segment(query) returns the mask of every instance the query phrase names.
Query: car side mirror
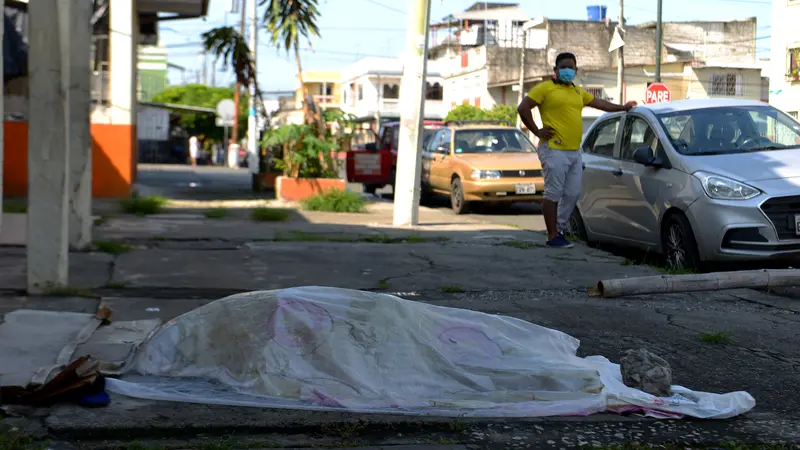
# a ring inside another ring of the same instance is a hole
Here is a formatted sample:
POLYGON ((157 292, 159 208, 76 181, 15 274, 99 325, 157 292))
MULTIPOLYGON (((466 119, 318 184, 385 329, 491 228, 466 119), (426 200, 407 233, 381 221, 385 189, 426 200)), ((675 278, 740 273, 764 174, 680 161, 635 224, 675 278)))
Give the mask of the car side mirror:
POLYGON ((660 167, 663 165, 660 160, 660 159, 653 155, 653 150, 648 146, 643 146, 636 149, 633 155, 633 160, 638 163, 650 167, 660 167))
POLYGON ((443 154, 445 155, 449 153, 447 148, 444 146, 437 146, 436 151, 438 153, 443 154))

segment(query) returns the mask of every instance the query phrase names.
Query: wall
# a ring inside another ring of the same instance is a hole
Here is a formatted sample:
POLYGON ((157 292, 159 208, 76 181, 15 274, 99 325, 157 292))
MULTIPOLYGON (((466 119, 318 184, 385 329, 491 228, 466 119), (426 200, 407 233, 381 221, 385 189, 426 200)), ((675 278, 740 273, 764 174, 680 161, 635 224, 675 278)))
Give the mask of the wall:
MULTIPOLYGON (((608 69, 579 72, 577 80, 579 84, 585 87, 602 87, 610 102, 622 102, 617 97, 617 69, 608 69)), ((655 70, 655 66, 639 66, 637 67, 626 67, 626 101, 644 102, 647 83, 654 81, 653 74, 655 70)), ((685 98, 686 87, 683 75, 684 70, 684 63, 664 63, 662 67, 662 80, 671 90, 672 98, 676 100, 685 98)))
MULTIPOLYGON (((520 76, 520 49, 497 47, 490 47, 487 52, 486 67, 489 69, 488 74, 488 85, 493 86, 499 84, 514 83, 518 83, 520 76)), ((525 78, 527 79, 544 76, 551 75, 555 54, 549 55, 553 52, 545 49, 526 49, 525 78)))
POLYGON ((701 50, 694 55, 699 59, 704 61, 708 64, 737 63, 751 64, 756 62, 756 42, 757 23, 755 17, 745 20, 722 22, 670 22, 664 24, 663 35, 664 42, 675 44, 686 44, 701 43, 701 50))
POLYGON ((689 76, 689 83, 687 95, 691 99, 704 98, 726 98, 761 101, 762 97, 761 70, 757 69, 708 68, 693 68, 689 76), (730 95, 712 94, 712 83, 711 79, 713 75, 726 75, 731 74, 740 76, 740 95, 730 95))
MULTIPOLYGON (((91 124, 92 144, 92 189, 94 198, 124 198, 129 196, 135 166, 130 154, 124 150, 130 148, 130 140, 135 139, 135 135, 128 138, 127 134, 132 128, 128 125, 91 124)), ((4 140, 5 152, 3 164, 3 191, 5 196, 12 197, 27 196, 28 152, 28 123, 23 121, 6 121, 4 128, 4 140)))
POLYGON ((786 77, 789 70, 789 64, 788 50, 792 48, 800 48, 800 27, 796 24, 800 23, 800 5, 797 1, 790 5, 786 0, 773 0, 771 39, 771 55, 770 60, 771 68, 769 72, 770 84, 770 92, 769 101, 771 105, 790 113, 797 113, 800 109, 800 81, 794 81, 786 77))

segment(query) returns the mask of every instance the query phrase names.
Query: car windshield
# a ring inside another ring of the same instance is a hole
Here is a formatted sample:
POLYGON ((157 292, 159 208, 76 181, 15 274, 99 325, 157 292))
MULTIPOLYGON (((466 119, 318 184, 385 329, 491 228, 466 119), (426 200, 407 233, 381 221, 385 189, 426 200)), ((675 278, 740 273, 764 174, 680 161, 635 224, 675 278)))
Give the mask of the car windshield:
MULTIPOLYGON (((422 148, 426 148, 430 140, 436 133, 439 129, 438 127, 434 128, 424 128, 423 140, 423 144, 422 148)), ((399 128, 394 128, 395 131, 393 135, 393 149, 399 149, 399 128)))
POLYGON ((455 153, 506 153, 535 152, 535 148, 527 138, 517 129, 479 129, 457 130, 455 133, 455 153))
POLYGON ((660 114, 659 119, 673 146, 678 152, 687 155, 716 155, 777 150, 800 147, 800 124, 784 113, 770 106, 735 106, 698 109, 660 114))

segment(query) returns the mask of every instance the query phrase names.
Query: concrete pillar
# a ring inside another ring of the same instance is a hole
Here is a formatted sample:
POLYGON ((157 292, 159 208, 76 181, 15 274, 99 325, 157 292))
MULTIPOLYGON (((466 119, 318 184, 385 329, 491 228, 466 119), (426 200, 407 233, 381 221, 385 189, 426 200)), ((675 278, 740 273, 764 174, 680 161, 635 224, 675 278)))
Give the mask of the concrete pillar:
POLYGON ((68 253, 69 157, 69 130, 67 126, 69 96, 69 62, 68 55, 70 36, 68 25, 68 13, 69 3, 62 0, 29 0, 29 147, 28 162, 27 281, 29 293, 41 293, 53 286, 62 286, 68 283, 68 253))
POLYGON ((90 59, 92 30, 90 22, 93 11, 93 2, 89 0, 71 0, 69 19, 70 38, 69 43, 69 73, 70 79, 69 124, 70 139, 69 144, 70 184, 69 231, 69 245, 74 249, 84 249, 91 243, 92 219, 92 146, 90 126, 91 102, 91 70, 90 59))
POLYGON ((109 5, 109 97, 111 122, 115 127, 114 134, 119 133, 116 140, 126 147, 130 159, 126 168, 117 167, 121 170, 128 169, 131 182, 135 180, 137 153, 136 129, 137 115, 137 54, 139 35, 139 26, 135 0, 113 0, 109 5))

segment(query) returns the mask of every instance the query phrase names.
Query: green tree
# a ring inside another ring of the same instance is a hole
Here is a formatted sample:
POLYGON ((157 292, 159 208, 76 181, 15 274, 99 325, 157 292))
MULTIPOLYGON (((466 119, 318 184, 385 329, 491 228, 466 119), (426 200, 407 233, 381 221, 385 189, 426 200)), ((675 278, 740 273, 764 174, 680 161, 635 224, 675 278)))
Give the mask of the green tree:
POLYGON ((483 109, 467 104, 465 105, 459 105, 449 111, 445 119, 447 121, 470 120, 489 120, 506 121, 513 125, 516 120, 516 112, 512 107, 504 105, 496 105, 490 109, 483 109))
MULTIPOLYGON (((153 97, 153 102, 201 107, 214 109, 221 100, 233 98, 234 89, 230 87, 212 87, 200 84, 191 84, 183 86, 171 86, 153 97)), ((222 142, 224 138, 224 128, 215 126, 215 114, 188 112, 180 112, 179 124, 191 134, 202 135, 212 142, 222 142)), ((240 134, 247 128, 247 100, 240 102, 239 127, 240 134)))
MULTIPOLYGON (((323 122, 321 116, 315 120, 311 113, 307 100, 307 94, 302 76, 302 68, 299 45, 301 37, 308 41, 313 36, 320 36, 317 22, 319 18, 318 0, 261 0, 260 5, 268 4, 264 13, 263 22, 270 36, 270 41, 276 48, 285 50, 287 53, 294 52, 297 69, 297 75, 303 100, 302 106, 307 123, 311 124, 317 122, 318 126, 323 122)), ((324 130, 317 130, 321 137, 324 130)))

